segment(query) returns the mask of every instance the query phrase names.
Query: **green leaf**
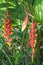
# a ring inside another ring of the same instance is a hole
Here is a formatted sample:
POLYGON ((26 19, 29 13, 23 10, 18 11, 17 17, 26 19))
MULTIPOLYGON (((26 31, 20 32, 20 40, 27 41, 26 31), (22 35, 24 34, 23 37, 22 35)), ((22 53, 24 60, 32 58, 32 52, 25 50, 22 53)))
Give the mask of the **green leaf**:
POLYGON ((2 50, 3 46, 1 42, 0 45, 0 50, 2 50))

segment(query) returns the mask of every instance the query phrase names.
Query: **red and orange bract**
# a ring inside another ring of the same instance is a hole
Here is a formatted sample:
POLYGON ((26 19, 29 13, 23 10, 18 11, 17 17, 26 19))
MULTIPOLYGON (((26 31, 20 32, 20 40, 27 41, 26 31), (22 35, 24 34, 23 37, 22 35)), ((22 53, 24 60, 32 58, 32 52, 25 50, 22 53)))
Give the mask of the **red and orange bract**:
POLYGON ((11 20, 9 17, 7 21, 5 21, 4 31, 4 35, 6 39, 7 44, 10 46, 11 39, 10 36, 12 32, 11 29, 12 31, 12 25, 10 24, 11 20))

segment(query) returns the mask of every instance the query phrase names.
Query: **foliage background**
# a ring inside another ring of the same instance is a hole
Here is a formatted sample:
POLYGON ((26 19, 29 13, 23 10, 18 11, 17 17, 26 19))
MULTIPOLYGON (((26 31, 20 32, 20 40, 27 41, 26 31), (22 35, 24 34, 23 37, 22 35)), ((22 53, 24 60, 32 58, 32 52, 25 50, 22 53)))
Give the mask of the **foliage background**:
MULTIPOLYGON (((14 33, 10 36, 12 39, 10 48, 8 45, 7 45, 5 41, 6 41, 6 40, 3 35, 3 29, 4 31, 3 25, 4 27, 4 22, 2 22, 6 20, 6 1, 8 0, 0 0, 0 65, 32 65, 31 58, 31 49, 28 48, 29 33, 29 27, 30 27, 32 22, 31 21, 31 17, 29 17, 29 21, 27 26, 25 30, 22 32, 21 29, 23 21, 26 15, 26 4, 28 4, 28 12, 32 14, 34 4, 35 4, 34 0, 9 0, 8 5, 8 10, 10 14, 10 17, 12 21, 11 22, 13 28, 12 32, 14 33)), ((39 35, 38 40, 40 39, 40 49, 38 50, 37 46, 35 52, 35 56, 34 60, 33 65, 43 65, 43 23, 38 22, 40 23, 37 27, 38 30, 37 33, 39 35)), ((38 45, 38 42, 37 43, 38 45)))

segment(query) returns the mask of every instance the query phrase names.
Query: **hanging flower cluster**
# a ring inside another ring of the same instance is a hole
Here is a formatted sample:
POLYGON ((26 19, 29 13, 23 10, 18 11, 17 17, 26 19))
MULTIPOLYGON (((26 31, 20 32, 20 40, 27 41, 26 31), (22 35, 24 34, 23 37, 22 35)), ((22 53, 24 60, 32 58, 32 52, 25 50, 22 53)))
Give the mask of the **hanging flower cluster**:
POLYGON ((37 37, 36 31, 37 31, 36 27, 36 23, 33 22, 30 28, 30 40, 29 45, 32 49, 32 61, 33 63, 34 54, 34 50, 36 43, 36 35, 37 37))
POLYGON ((12 31, 12 25, 10 24, 11 20, 9 17, 6 22, 5 20, 4 32, 4 36, 6 39, 7 44, 10 46, 11 39, 10 36, 12 33, 11 29, 12 31))

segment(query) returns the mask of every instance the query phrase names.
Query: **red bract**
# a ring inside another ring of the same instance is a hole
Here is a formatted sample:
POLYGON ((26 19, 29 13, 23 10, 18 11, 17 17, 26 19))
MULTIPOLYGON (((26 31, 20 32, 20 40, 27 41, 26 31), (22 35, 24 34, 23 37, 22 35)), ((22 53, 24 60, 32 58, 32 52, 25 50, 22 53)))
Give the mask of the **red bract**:
POLYGON ((11 40, 11 38, 9 36, 7 39, 7 42, 10 42, 11 40))
POLYGON ((10 46, 11 39, 10 36, 12 32, 11 33, 12 27, 10 26, 13 26, 9 23, 11 22, 11 18, 10 20, 9 17, 7 21, 5 21, 4 31, 4 35, 6 39, 7 44, 10 46))
POLYGON ((4 36, 7 38, 9 35, 5 33, 4 36))
MULTIPOLYGON (((33 22, 30 28, 30 40, 31 44, 33 43, 34 45, 35 41, 35 36, 36 30, 35 32, 36 23, 33 22)), ((31 46, 31 47, 32 47, 33 46, 31 46)))

